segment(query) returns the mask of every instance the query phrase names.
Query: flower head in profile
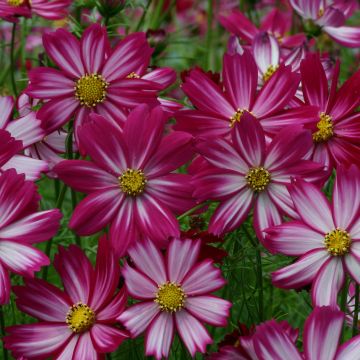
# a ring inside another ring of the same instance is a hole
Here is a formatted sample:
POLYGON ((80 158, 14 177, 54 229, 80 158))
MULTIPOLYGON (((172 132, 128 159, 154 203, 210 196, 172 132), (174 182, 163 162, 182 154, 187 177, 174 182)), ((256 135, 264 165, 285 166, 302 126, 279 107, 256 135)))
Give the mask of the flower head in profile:
POLYGON ((339 166, 334 187, 332 205, 316 186, 300 179, 295 179, 289 189, 290 195, 299 216, 299 220, 286 223, 266 230, 265 246, 272 252, 298 257, 297 261, 292 264, 274 272, 272 276, 273 283, 277 286, 286 289, 299 288, 305 285, 312 284, 312 295, 313 303, 318 306, 325 305, 336 305, 338 293, 342 287, 347 273, 358 283, 360 283, 360 221, 358 216, 360 208, 360 170, 354 165, 348 169, 339 166))
POLYGON ((19 16, 31 17, 33 15, 37 15, 46 19, 51 20, 56 20, 61 19, 67 16, 69 12, 69 8, 72 2, 71 0, 0 0, 0 17, 6 20, 12 21, 16 21, 16 17, 19 16))
POLYGON ((37 117, 35 112, 21 113, 19 118, 15 119, 12 118, 14 107, 14 99, 10 96, 0 97, 0 141, 2 144, 2 148, 0 152, 5 151, 6 139, 10 136, 16 141, 12 143, 12 148, 14 151, 10 157, 10 152, 6 152, 9 156, 6 161, 0 161, 0 167, 2 171, 13 168, 19 173, 25 173, 26 179, 33 180, 38 179, 41 175, 41 173, 48 170, 48 164, 46 160, 34 159, 28 156, 24 156, 20 151, 28 148, 42 139, 46 134, 41 125, 41 121, 37 117), (15 149, 15 143, 17 144, 15 149))
POLYGON ((109 236, 114 249, 119 256, 125 255, 129 245, 143 235, 148 236, 161 245, 166 245, 166 239, 170 236, 180 236, 179 227, 175 214, 180 214, 193 207, 191 179, 189 175, 172 173, 188 161, 192 155, 192 138, 188 133, 176 132, 163 136, 166 117, 159 106, 150 110, 147 105, 140 105, 131 112, 122 131, 98 115, 91 116, 93 121, 84 125, 79 132, 79 136, 85 150, 93 161, 77 160, 66 160, 56 165, 54 171, 64 182, 76 190, 90 194, 78 204, 68 225, 80 235, 88 235, 96 233, 109 224, 110 228, 109 236))
POLYGON ((290 196, 286 187, 294 176, 301 176, 313 181, 319 180, 323 176, 322 166, 311 161, 302 159, 311 146, 311 136, 310 132, 299 127, 286 127, 274 138, 269 146, 265 146, 265 137, 264 132, 259 122, 249 114, 245 114, 241 120, 232 131, 232 142, 222 139, 209 139, 199 140, 196 146, 197 151, 205 158, 208 164, 200 167, 193 179, 194 195, 199 201, 212 200, 221 202, 210 220, 209 231, 217 235, 232 231, 241 225, 254 205, 254 225, 258 239, 263 240, 263 230, 270 226, 282 223, 282 214, 297 218, 290 196))
POLYGON ((14 291, 17 296, 17 305, 19 309, 31 316, 37 318, 39 322, 30 324, 13 326, 6 329, 9 335, 4 338, 5 347, 11 350, 14 357, 23 356, 27 359, 45 359, 51 356, 66 359, 98 359, 99 355, 116 350, 123 340, 128 337, 128 333, 118 327, 116 318, 121 314, 125 307, 127 298, 126 291, 122 289, 116 292, 120 276, 120 267, 112 252, 106 237, 101 237, 99 244, 95 269, 82 250, 76 246, 71 245, 68 250, 59 247, 59 252, 55 257, 54 266, 61 278, 64 287, 64 291, 41 279, 25 280, 25 286, 14 286, 14 291))
POLYGON ((149 46, 144 33, 134 33, 127 36, 113 49, 111 49, 106 29, 98 24, 93 24, 85 30, 80 40, 64 29, 59 29, 52 33, 48 33, 43 36, 43 44, 48 55, 59 68, 59 70, 48 67, 41 67, 31 70, 29 74, 30 84, 25 92, 32 97, 38 99, 48 100, 38 112, 39 119, 43 119, 45 129, 49 131, 58 130, 75 114, 75 137, 78 141, 78 127, 87 121, 89 114, 94 112, 104 116, 116 126, 121 127, 126 119, 128 110, 141 103, 158 104, 157 97, 157 91, 162 89, 175 80, 175 72, 169 68, 157 69, 152 73, 146 73, 153 50, 149 46))
POLYGON ((0 304, 8 303, 10 293, 10 284, 9 271, 27 277, 32 277, 35 271, 39 271, 42 266, 49 264, 49 260, 46 255, 30 245, 48 240, 55 235, 59 227, 60 220, 62 216, 58 209, 43 211, 37 211, 40 198, 37 192, 36 186, 30 181, 25 180, 23 174, 17 174, 14 168, 3 172, 0 176, 0 202, 1 206, 0 223, 0 304))
POLYGON ((130 332, 133 338, 145 332, 145 348, 147 356, 153 355, 157 360, 168 356, 176 328, 179 336, 193 357, 197 351, 204 353, 207 345, 213 342, 208 332, 201 322, 205 322, 214 326, 225 326, 231 303, 210 294, 224 286, 225 282, 221 275, 220 270, 214 267, 212 261, 208 259, 201 262, 197 261, 200 249, 200 241, 174 239, 170 242, 165 258, 151 241, 140 242, 128 251, 136 267, 126 264, 123 270, 123 274, 129 294, 140 302, 125 310, 118 318, 130 332))

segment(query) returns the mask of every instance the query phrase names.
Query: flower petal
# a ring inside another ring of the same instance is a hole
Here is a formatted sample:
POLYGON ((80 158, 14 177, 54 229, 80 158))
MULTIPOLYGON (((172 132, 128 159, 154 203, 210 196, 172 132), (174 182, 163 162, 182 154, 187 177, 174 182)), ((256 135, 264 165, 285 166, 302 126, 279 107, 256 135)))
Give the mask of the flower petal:
POLYGON ((120 345, 124 339, 128 338, 127 332, 116 328, 117 327, 102 324, 95 323, 92 327, 90 331, 91 340, 96 351, 101 353, 112 352, 116 350, 120 345))

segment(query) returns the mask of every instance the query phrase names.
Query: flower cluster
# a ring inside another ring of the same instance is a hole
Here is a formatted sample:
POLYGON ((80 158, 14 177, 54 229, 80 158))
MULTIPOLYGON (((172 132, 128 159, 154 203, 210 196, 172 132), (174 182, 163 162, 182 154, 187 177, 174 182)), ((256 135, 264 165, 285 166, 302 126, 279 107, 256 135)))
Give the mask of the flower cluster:
POLYGON ((140 9, 136 1, 0 0, 0 17, 5 24, 0 29, 1 52, 7 55, 0 78, 0 328, 4 358, 43 360, 48 359, 96 360, 114 353, 120 358, 135 359, 144 354, 159 360, 201 356, 214 360, 326 360, 359 359, 360 252, 360 70, 354 60, 360 47, 360 27, 354 26, 360 17, 356 0, 311 1, 307 0, 241 1, 241 12, 235 2, 152 1, 140 9), (350 328, 343 332, 343 322, 350 328))

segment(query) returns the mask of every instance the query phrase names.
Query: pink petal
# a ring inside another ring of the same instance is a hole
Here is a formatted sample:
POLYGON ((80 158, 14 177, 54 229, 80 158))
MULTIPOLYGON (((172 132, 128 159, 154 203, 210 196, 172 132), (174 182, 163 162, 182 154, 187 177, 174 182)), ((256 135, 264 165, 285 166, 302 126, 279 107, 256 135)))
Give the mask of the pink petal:
POLYGON ((23 149, 23 145, 21 141, 17 140, 14 139, 9 132, 4 130, 0 129, 0 166, 2 167, 13 158, 15 154, 23 149))
POLYGON ((29 315, 42 321, 53 322, 59 322, 63 323, 66 319, 66 315, 72 305, 73 305, 70 299, 60 290, 56 287, 40 279, 27 279, 25 282, 26 286, 15 286, 13 289, 17 297, 16 303, 18 308, 29 315))
POLYGON ((297 178, 289 188, 289 191, 297 211, 304 222, 315 230, 325 235, 328 232, 334 230, 335 226, 333 220, 329 202, 321 191, 314 185, 297 178))
POLYGON ((10 298, 11 287, 10 278, 8 272, 6 268, 2 263, 0 260, 0 305, 3 305, 8 303, 10 298))
POLYGON ((175 320, 177 329, 180 336, 182 340, 192 356, 194 357, 197 350, 198 352, 205 353, 206 351, 206 346, 212 343, 212 340, 209 334, 205 328, 196 318, 191 315, 185 310, 175 313, 175 320))
POLYGON ((335 355, 340 338, 344 319, 344 315, 341 311, 327 307, 316 307, 305 322, 304 339, 304 351, 307 359, 312 360, 326 360, 335 359, 335 355))
POLYGON ((89 360, 98 360, 98 354, 95 348, 91 338, 90 332, 83 332, 79 337, 79 339, 74 350, 73 359, 76 360, 80 360, 84 359, 89 360))
POLYGON ((356 243, 353 243, 350 250, 350 253, 348 254, 344 257, 344 261, 346 269, 354 280, 358 283, 360 282, 360 257, 355 254, 353 248, 355 247, 354 244, 356 243))
POLYGON ((357 27, 344 26, 338 27, 334 27, 326 26, 324 29, 335 41, 344 46, 352 48, 355 48, 360 46, 360 29, 357 27))
POLYGON ((308 284, 311 283, 321 267, 329 258, 329 253, 325 250, 313 250, 308 252, 297 260, 296 262, 272 273, 272 281, 275 286, 286 289, 299 288, 308 284))
POLYGON ((4 129, 6 125, 9 121, 12 115, 14 106, 14 100, 12 96, 0 96, 0 129, 4 129))
POLYGON ((112 352, 116 350, 120 345, 128 336, 126 332, 117 328, 113 326, 109 326, 104 324, 96 324, 91 328, 90 333, 91 339, 93 343, 95 350, 101 353, 112 352))
POLYGON ((110 322, 115 323, 117 319, 124 310, 127 302, 127 295, 126 288, 123 286, 119 292, 113 297, 113 299, 100 310, 96 313, 96 318, 98 321, 107 323, 110 322))
POLYGON ((359 354, 360 348, 360 336, 356 336, 344 343, 339 347, 337 352, 336 355, 336 360, 356 360, 359 354))
POLYGON ((181 283, 187 273, 190 271, 197 261, 200 249, 200 241, 174 239, 170 243, 167 250, 167 256, 166 260, 169 280, 177 283, 181 283))
POLYGON ((172 314, 165 312, 161 312, 158 317, 153 320, 151 324, 146 333, 145 340, 145 354, 149 356, 153 355, 157 360, 161 360, 164 356, 166 358, 168 357, 174 334, 174 323, 172 314))
POLYGON ((189 297, 186 299, 186 303, 185 307, 192 315, 205 322, 214 326, 226 326, 229 315, 229 310, 232 305, 231 303, 223 299, 213 296, 197 296, 195 297, 189 297))
MULTIPOLYGON (((295 210, 294 205, 288 190, 286 186, 282 184, 274 183, 278 180, 278 176, 274 177, 274 172, 272 172, 271 175, 273 182, 269 184, 267 188, 267 192, 272 202, 277 206, 279 210, 287 215, 293 219, 298 219, 299 217, 295 210)), ((287 181, 290 181, 290 176, 287 176, 287 181)))
POLYGON ((90 291, 93 281, 95 275, 91 263, 82 250, 76 246, 72 245, 66 250, 62 247, 59 247, 59 253, 55 255, 54 262, 54 267, 59 274, 63 283, 65 292, 67 293, 74 304, 80 302, 88 304, 90 291))
MULTIPOLYGON (((161 85, 161 89, 163 90, 173 84, 176 80, 176 73, 173 68, 168 67, 164 67, 166 68, 157 68, 142 76, 142 79, 148 80, 156 83, 160 85, 161 85)), ((163 100, 162 98, 161 101, 163 100)))
POLYGON ((119 321, 124 324, 127 330, 129 330, 132 336, 132 337, 136 337, 143 333, 147 329, 149 325, 155 317, 160 311, 159 305, 153 301, 143 302, 133 305, 124 311, 118 318, 119 321))
POLYGON ((213 266, 213 261, 208 258, 189 270, 185 277, 182 281, 182 287, 187 296, 192 296, 201 295, 209 293, 215 291, 224 286, 226 282, 221 275, 221 271, 213 266))
POLYGON ((123 193, 118 188, 112 188, 114 189, 100 190, 90 194, 78 204, 73 213, 69 223, 69 227, 77 232, 81 236, 94 234, 104 228, 108 224, 109 224, 116 215, 125 197, 123 193))
POLYGON ((71 338, 71 339, 66 345, 61 352, 57 353, 56 356, 56 360, 67 360, 72 359, 75 347, 78 341, 79 335, 76 335, 71 338))
POLYGON ((322 306, 327 305, 336 306, 337 302, 337 296, 344 283, 345 279, 345 275, 344 270, 343 263, 341 258, 332 257, 326 262, 322 266, 319 270, 312 287, 312 298, 314 306, 322 306))
POLYGON ((266 230, 266 235, 265 242, 266 248, 275 253, 278 252, 290 256, 300 256, 311 250, 324 248, 324 236, 313 230, 301 222, 289 222, 276 226, 272 227, 266 230))

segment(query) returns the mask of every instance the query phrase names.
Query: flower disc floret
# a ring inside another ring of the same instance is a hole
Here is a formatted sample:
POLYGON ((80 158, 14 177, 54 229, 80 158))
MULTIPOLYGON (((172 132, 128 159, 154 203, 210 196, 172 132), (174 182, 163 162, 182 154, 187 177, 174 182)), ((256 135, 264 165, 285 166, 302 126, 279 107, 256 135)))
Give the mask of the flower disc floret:
POLYGON ((243 109, 237 109, 236 113, 230 118, 230 122, 229 126, 231 127, 235 127, 234 126, 236 122, 240 122, 242 116, 245 110, 243 109))
POLYGON ((86 74, 77 80, 75 84, 75 98, 80 101, 80 104, 91 108, 104 101, 106 97, 106 90, 109 84, 105 80, 101 75, 97 74, 86 74))
POLYGON ((9 5, 17 7, 22 5, 24 2, 24 0, 7 0, 7 2, 9 5))
POLYGON ((90 329, 95 322, 95 314, 93 310, 87 305, 80 302, 71 306, 67 314, 66 318, 66 322, 71 330, 75 333, 81 333, 90 329))
POLYGON ((351 238, 348 232, 339 228, 336 228, 336 229, 326 234, 324 242, 328 252, 332 255, 335 256, 341 256, 346 255, 349 251, 351 244, 351 238))
POLYGON ((268 81, 278 68, 280 66, 276 65, 269 65, 269 66, 266 71, 263 75, 263 80, 264 82, 268 81))
POLYGON ((180 285, 174 282, 167 282, 158 286, 159 289, 156 294, 156 298, 154 301, 159 304, 161 311, 171 312, 175 312, 180 310, 184 307, 185 303, 186 295, 184 291, 180 285))
POLYGON ((270 182, 271 181, 271 177, 270 172, 263 167, 253 167, 255 168, 250 168, 245 178, 249 187, 254 191, 256 192, 260 192, 264 190, 270 182))
POLYGON ((318 130, 312 134, 314 142, 319 143, 328 141, 334 134, 333 128, 333 124, 331 116, 326 114, 322 112, 320 115, 320 119, 316 126, 318 130))
POLYGON ((144 191, 147 180, 142 170, 127 169, 119 178, 119 184, 122 191, 128 195, 135 196, 136 196, 140 194, 144 191))
POLYGON ((140 77, 137 73, 133 72, 132 72, 126 76, 126 78, 131 79, 139 79, 140 77))

